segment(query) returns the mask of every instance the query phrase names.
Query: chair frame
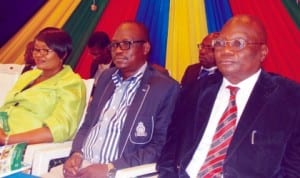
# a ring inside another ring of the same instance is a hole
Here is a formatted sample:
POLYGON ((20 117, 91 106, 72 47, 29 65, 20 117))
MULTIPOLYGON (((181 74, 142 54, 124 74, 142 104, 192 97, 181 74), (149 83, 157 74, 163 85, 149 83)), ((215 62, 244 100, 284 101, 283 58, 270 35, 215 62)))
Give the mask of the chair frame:
POLYGON ((22 72, 25 66, 24 64, 0 64, 0 76, 1 84, 0 101, 0 105, 1 107, 4 102, 4 100, 7 93, 14 85, 18 79, 22 72))

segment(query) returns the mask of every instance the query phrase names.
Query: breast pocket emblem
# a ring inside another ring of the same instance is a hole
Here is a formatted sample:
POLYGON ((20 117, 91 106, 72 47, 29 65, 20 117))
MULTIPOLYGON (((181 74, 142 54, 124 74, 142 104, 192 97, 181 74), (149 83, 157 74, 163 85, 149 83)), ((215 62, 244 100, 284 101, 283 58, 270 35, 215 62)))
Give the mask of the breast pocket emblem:
POLYGON ((146 129, 143 123, 144 122, 139 122, 136 128, 135 136, 138 137, 146 137, 147 135, 146 129))

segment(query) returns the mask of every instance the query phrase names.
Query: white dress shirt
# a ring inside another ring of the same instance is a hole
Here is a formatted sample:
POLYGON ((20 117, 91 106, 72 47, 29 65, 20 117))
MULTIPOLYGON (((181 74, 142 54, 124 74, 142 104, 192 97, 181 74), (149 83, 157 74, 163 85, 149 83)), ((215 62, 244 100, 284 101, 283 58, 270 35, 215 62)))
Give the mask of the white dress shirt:
POLYGON ((258 70, 255 74, 244 80, 236 85, 232 84, 225 78, 224 78, 221 86, 218 92, 207 126, 200 142, 186 170, 186 171, 191 178, 196 177, 200 169, 206 158, 206 156, 210 148, 211 143, 220 118, 225 110, 228 104, 230 95, 230 91, 226 87, 229 85, 239 87, 236 97, 236 102, 238 110, 237 111, 237 124, 244 110, 246 104, 256 82, 261 71, 262 70, 258 70))

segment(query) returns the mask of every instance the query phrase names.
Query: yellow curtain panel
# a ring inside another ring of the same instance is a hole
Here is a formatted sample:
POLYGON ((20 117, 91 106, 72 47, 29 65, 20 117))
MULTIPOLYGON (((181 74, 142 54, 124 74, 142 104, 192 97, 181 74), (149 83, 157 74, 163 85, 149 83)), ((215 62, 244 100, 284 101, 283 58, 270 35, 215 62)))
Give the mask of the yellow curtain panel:
POLYGON ((171 74, 176 80, 180 81, 183 74, 187 66, 198 61, 198 54, 197 43, 201 42, 202 38, 207 34, 207 27, 205 11, 204 0, 191 0, 187 1, 177 0, 171 0, 170 3, 169 21, 168 36, 167 48, 166 61, 166 66, 171 74))

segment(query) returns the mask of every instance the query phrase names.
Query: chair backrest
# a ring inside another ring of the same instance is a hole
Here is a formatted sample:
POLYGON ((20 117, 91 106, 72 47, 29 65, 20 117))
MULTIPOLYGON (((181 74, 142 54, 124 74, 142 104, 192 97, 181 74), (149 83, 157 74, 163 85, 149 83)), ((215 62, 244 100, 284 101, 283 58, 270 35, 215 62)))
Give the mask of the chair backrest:
POLYGON ((83 79, 86 87, 86 106, 83 113, 80 123, 78 127, 78 130, 82 124, 83 123, 87 108, 90 102, 90 101, 92 98, 91 96, 94 84, 94 80, 96 79, 93 78, 89 78, 91 79, 83 79))
POLYGON ((23 64, 0 64, 0 105, 1 107, 3 103, 6 95, 7 93, 13 86, 21 74, 23 69, 26 66, 23 64))

